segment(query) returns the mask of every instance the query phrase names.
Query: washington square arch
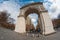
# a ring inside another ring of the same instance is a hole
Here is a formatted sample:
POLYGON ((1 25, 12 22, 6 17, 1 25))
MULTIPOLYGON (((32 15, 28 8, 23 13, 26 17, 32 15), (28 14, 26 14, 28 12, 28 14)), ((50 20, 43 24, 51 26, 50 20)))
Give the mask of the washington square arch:
MULTIPOLYGON (((26 33, 26 28, 27 22, 30 22, 28 21, 27 20, 27 16, 32 13, 36 13, 38 15, 38 19, 39 27, 41 31, 40 33, 44 35, 50 34, 55 32, 53 28, 53 26, 52 22, 50 18, 47 10, 45 10, 44 6, 43 8, 43 3, 41 2, 37 2, 39 3, 32 3, 24 6, 20 8, 20 15, 18 17, 15 29, 16 32, 21 33, 26 33)), ((29 27, 29 26, 28 25, 28 27, 29 27)))

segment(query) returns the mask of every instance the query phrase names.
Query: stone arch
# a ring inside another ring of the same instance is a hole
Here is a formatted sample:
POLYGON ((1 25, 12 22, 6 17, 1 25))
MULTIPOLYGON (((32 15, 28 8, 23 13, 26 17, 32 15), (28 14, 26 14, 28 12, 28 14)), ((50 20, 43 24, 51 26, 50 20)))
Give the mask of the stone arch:
POLYGON ((36 13, 39 15, 39 24, 41 21, 41 28, 42 32, 41 33, 45 35, 56 32, 54 31, 52 22, 48 14, 48 11, 44 9, 46 8, 43 7, 43 3, 39 2, 40 3, 32 3, 28 5, 26 5, 21 8, 20 9, 20 15, 18 17, 16 25, 15 31, 21 33, 26 33, 26 20, 25 20, 28 14, 35 12, 36 13))
POLYGON ((35 13, 40 16, 40 11, 38 9, 34 8, 29 8, 25 11, 24 16, 25 17, 30 14, 33 13, 35 13), (27 13, 27 11, 28 11, 28 12, 27 13))

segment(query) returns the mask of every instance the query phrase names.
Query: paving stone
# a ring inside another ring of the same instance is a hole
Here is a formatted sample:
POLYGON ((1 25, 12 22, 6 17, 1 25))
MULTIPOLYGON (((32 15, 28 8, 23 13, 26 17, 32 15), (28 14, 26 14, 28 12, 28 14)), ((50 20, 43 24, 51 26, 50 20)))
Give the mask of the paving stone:
POLYGON ((38 34, 27 34, 29 35, 25 34, 22 34, 15 32, 11 30, 0 27, 0 40, 60 40, 60 27, 55 34, 53 34, 46 36, 39 34, 39 37, 38 34))

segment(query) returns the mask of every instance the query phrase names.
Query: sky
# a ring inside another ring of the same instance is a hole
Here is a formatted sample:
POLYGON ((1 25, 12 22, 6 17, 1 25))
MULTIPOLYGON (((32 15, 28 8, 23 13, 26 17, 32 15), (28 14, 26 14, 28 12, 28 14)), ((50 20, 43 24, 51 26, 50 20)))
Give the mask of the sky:
POLYGON ((34 13, 33 14, 29 14, 28 16, 31 20, 31 21, 35 28, 35 30, 38 23, 37 20, 38 22, 38 14, 34 13))
POLYGON ((53 19, 55 18, 56 20, 58 17, 59 14, 60 16, 60 0, 44 0, 44 5, 46 9, 47 9, 49 14, 52 20, 53 19), (48 8, 49 8, 49 9, 48 10, 48 8))
POLYGON ((0 0, 0 11, 4 11, 4 10, 8 11, 9 14, 10 12, 12 19, 13 17, 16 21, 17 20, 17 16, 18 16, 20 12, 20 8, 24 5, 29 4, 35 2, 43 2, 44 5, 42 6, 44 6, 46 10, 48 10, 48 14, 50 15, 51 19, 57 18, 60 13, 60 0, 0 0), (48 9, 48 8, 49 8, 50 9, 48 9))

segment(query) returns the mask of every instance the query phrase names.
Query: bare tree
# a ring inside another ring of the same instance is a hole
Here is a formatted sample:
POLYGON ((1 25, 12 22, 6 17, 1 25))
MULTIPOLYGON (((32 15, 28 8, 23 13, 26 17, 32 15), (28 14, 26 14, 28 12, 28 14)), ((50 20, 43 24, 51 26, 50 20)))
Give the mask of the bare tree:
POLYGON ((0 24, 1 26, 6 28, 11 29, 13 30, 15 27, 14 23, 14 19, 10 17, 10 15, 7 11, 3 11, 1 12, 0 13, 0 24), (8 19, 9 19, 9 20, 8 21, 8 19), (11 20, 11 21, 10 22, 10 20, 11 20), (13 22, 13 23, 12 24, 12 22, 13 22))
POLYGON ((0 13, 0 22, 7 22, 7 20, 10 15, 11 14, 9 14, 5 11, 1 12, 0 13))

